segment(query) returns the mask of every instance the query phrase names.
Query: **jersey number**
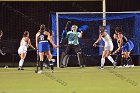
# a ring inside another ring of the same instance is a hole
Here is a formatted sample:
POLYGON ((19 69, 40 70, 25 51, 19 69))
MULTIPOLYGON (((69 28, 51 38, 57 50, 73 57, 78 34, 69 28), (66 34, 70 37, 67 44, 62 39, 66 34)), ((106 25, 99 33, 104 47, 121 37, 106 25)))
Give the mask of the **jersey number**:
POLYGON ((40 38, 41 41, 44 40, 44 35, 41 35, 40 38))

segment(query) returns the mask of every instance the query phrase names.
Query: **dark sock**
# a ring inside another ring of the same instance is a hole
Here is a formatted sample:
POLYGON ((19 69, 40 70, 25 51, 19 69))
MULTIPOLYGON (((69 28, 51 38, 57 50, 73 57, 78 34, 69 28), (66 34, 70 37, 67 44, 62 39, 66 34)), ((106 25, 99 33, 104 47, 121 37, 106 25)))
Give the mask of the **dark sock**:
POLYGON ((128 57, 127 59, 128 65, 133 65, 133 62, 131 57, 128 57))
POLYGON ((118 62, 119 56, 118 54, 115 59, 115 62, 118 62))
POLYGON ((47 58, 44 63, 48 66, 49 66, 49 62, 47 58))
POLYGON ((128 63, 127 58, 124 58, 124 64, 125 66, 129 64, 128 63))
POLYGON ((40 61, 40 70, 43 70, 43 61, 40 61))
POLYGON ((125 58, 123 56, 121 59, 121 66, 124 66, 125 58))
POLYGON ((50 63, 51 70, 54 70, 53 62, 51 60, 50 63))

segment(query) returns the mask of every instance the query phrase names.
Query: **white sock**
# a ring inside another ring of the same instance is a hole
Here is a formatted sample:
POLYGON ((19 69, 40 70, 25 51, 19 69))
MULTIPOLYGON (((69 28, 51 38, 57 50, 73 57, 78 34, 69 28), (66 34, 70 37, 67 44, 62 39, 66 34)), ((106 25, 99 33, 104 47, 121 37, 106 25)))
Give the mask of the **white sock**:
POLYGON ((105 58, 101 58, 101 66, 104 66, 105 60, 105 58))
POLYGON ((20 59, 19 63, 19 67, 22 67, 23 65, 24 59, 20 59))
POLYGON ((113 63, 114 63, 114 61, 112 57, 110 56, 106 57, 113 63))

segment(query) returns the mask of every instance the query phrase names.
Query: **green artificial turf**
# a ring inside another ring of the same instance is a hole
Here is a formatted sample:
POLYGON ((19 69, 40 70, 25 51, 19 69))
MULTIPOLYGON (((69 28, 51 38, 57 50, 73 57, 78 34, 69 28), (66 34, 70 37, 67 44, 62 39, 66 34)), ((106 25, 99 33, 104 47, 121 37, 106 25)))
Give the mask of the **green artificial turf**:
POLYGON ((81 68, 77 67, 59 68, 55 68, 54 73, 51 73, 50 69, 44 69, 44 70, 43 74, 40 74, 34 73, 35 68, 31 67, 26 67, 24 71, 20 71, 15 68, 0 68, 0 93, 140 93, 140 67, 128 68, 120 68, 112 69, 112 67, 106 67, 106 68, 102 70, 97 68, 98 67, 89 67, 81 68))

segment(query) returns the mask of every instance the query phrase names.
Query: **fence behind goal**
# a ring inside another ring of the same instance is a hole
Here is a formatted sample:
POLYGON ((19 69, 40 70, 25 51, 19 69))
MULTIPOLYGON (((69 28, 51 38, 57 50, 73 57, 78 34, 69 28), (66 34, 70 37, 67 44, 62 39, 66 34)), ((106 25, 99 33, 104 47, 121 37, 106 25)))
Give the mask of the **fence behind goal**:
MULTIPOLYGON (((96 62, 100 62, 100 60, 102 49, 100 48, 95 48, 92 46, 95 41, 97 40, 99 33, 99 26, 102 25, 103 18, 102 15, 103 15, 102 12, 89 12, 83 13, 85 12, 80 13, 76 12, 57 12, 56 14, 52 14, 52 29, 54 33, 54 39, 55 43, 59 44, 59 45, 63 46, 57 49, 54 49, 53 52, 54 58, 57 58, 57 64, 55 65, 59 66, 59 61, 61 57, 61 53, 66 49, 65 43, 60 43, 60 41, 62 37, 62 32, 65 27, 67 22, 70 21, 72 21, 71 22, 66 29, 71 30, 71 26, 74 24, 75 24, 79 27, 80 27, 87 24, 88 28, 85 32, 84 30, 83 36, 80 40, 79 38, 81 49, 82 47, 82 52, 83 52, 86 58, 87 63, 89 66, 98 65, 96 62)), ((140 61, 138 64, 138 62, 140 58, 140 43, 139 39, 140 35, 140 12, 116 12, 108 13, 107 11, 106 16, 106 20, 105 18, 107 25, 107 30, 111 37, 112 37, 114 45, 114 51, 117 47, 116 41, 113 38, 114 28, 116 27, 120 27, 123 29, 124 33, 125 36, 129 39, 133 41, 134 45, 135 45, 131 55, 132 55, 136 65, 140 65, 140 61)), ((4 32, 4 38, 6 38, 6 40, 2 40, 0 44, 0 46, 4 53, 5 51, 6 53, 6 55, 0 55, 0 66, 4 66, 8 64, 6 63, 11 63, 7 65, 14 66, 18 66, 19 57, 17 51, 17 50, 19 46, 20 39, 18 40, 17 40, 10 39, 15 36, 12 36, 13 31, 10 31, 10 33, 12 37, 9 37, 9 32, 4 32)), ((31 63, 34 67, 35 66, 36 58, 36 51, 35 51, 28 49, 28 53, 25 62, 24 66, 31 66, 31 63)), ((35 33, 31 33, 30 36, 31 36, 32 44, 35 45, 35 38, 34 40, 35 33)), ((70 58, 70 63, 72 63, 73 64, 75 60, 75 55, 72 55, 73 57, 72 61, 70 58)), ((33 31, 31 30, 37 31, 38 28, 33 27, 29 30, 33 31)), ((22 33, 21 32, 17 33, 17 34, 21 33, 20 35, 22 35, 22 33)), ((17 37, 23 37, 21 36, 17 35, 19 36, 17 37)))

